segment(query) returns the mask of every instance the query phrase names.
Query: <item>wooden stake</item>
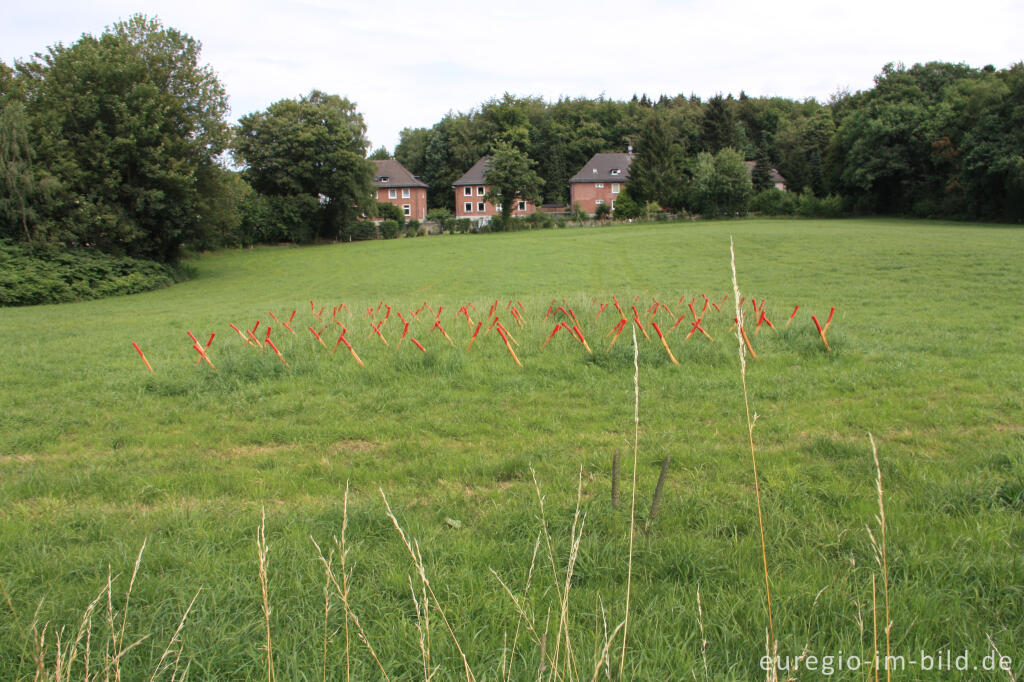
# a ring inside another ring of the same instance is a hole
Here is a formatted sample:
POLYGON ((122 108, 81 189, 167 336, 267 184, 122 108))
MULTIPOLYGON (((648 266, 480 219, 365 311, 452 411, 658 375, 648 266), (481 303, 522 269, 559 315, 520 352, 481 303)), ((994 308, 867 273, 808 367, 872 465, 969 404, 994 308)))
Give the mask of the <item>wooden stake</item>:
POLYGON ((145 364, 148 370, 152 373, 154 373, 154 371, 150 364, 146 358, 146 357, 136 342, 131 343, 135 349, 138 353, 142 360, 145 364))

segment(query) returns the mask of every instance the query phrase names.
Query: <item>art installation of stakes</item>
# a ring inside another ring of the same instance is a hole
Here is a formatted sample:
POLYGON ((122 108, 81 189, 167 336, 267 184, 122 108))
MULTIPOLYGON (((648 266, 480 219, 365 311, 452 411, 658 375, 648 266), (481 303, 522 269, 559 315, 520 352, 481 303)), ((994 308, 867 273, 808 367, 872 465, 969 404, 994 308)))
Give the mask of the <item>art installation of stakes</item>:
MULTIPOLYGON (((669 338, 685 319, 691 326, 682 343, 688 343, 697 331, 712 343, 716 340, 703 326, 709 315, 723 315, 720 304, 701 293, 701 311, 696 310, 697 296, 679 298, 677 305, 686 304, 686 311, 677 317, 669 306, 654 297, 643 315, 648 321, 644 324, 637 306, 641 296, 636 297, 631 307, 632 317, 627 316, 615 295, 607 302, 594 297, 589 304, 595 308, 594 325, 598 324, 606 311, 613 308, 619 313, 618 320, 603 337, 612 339, 604 353, 611 352, 623 330, 632 323, 638 328, 646 340, 651 340, 647 327, 654 331, 673 365, 681 365, 670 345, 669 338), (674 322, 665 332, 655 319, 663 311, 667 315, 666 322, 674 322)), ((407 337, 424 355, 430 351, 410 333, 418 325, 429 335, 437 330, 451 348, 458 347, 442 323, 444 306, 438 306, 436 313, 426 300, 418 309, 403 313, 381 300, 376 307, 367 307, 362 317, 368 323, 367 340, 375 336, 386 346, 398 353, 407 337), (383 331, 394 312, 401 326, 400 339, 394 347, 390 345, 383 331), (432 318, 420 319, 423 311, 428 311, 432 318)), ((470 311, 479 311, 472 302, 464 304, 450 317, 454 323, 461 316, 465 317, 469 339, 463 352, 470 353, 479 338, 486 338, 494 330, 517 367, 524 366, 516 350, 521 345, 502 320, 502 315, 524 331, 529 325, 526 308, 519 299, 509 299, 499 315, 500 301, 496 298, 488 309, 486 328, 483 320, 474 321, 470 311)), ((563 300, 552 299, 541 323, 554 316, 556 324, 536 350, 543 351, 563 330, 591 356, 595 354, 585 337, 583 326, 572 307, 563 300)), ((338 339, 330 349, 322 337, 331 324, 322 318, 328 306, 317 307, 310 299, 310 317, 323 324, 318 330, 312 323, 306 327, 315 341, 332 355, 344 343, 357 365, 366 366, 346 336, 348 329, 338 317, 343 311, 352 325, 350 308, 344 303, 331 306, 331 321, 342 328, 338 339)), ((759 359, 747 331, 746 319, 756 320, 752 334, 756 336, 763 327, 777 331, 766 311, 766 299, 751 298, 751 317, 744 312, 733 318, 730 333, 739 325, 740 334, 752 359, 759 359)), ((241 329, 233 323, 227 324, 246 345, 260 352, 269 347, 286 367, 291 367, 271 337, 272 327, 267 326, 262 342, 256 333, 262 323, 258 318, 251 329, 241 329)), ((216 333, 212 331, 205 345, 190 331, 185 331, 197 354, 196 365, 207 364, 213 371, 217 369, 209 354, 216 333)), ((833 352, 826 336, 837 309, 832 307, 824 324, 820 323, 816 315, 809 316, 827 353, 833 352)), ((297 336, 291 325, 296 315, 294 308, 287 321, 280 320, 273 311, 268 311, 275 322, 297 336)), ((156 372, 137 343, 131 342, 150 374, 156 372)), ((784 328, 788 329, 797 316, 801 305, 795 305, 784 328)))

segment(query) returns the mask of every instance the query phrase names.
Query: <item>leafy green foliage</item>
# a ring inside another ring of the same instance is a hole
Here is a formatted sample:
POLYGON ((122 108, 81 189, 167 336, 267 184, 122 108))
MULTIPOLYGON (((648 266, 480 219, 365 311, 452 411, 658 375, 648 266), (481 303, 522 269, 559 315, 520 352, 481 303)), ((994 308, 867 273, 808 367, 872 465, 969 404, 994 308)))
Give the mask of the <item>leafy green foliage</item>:
MULTIPOLYGON (((57 44, 28 62, 17 64, 17 95, 24 103, 29 153, 9 157, 17 162, 35 158, 31 171, 16 170, 17 181, 5 181, 8 193, 24 204, 22 233, 31 215, 35 237, 76 245, 95 245, 105 250, 164 261, 175 261, 180 247, 201 233, 201 206, 214 185, 203 180, 217 171, 216 158, 227 144, 227 100, 222 86, 211 68, 199 64, 200 44, 193 38, 138 14, 113 26, 98 37, 84 35, 72 46, 57 44)), ((4 138, 12 132, 9 104, 5 104, 4 138)), ((3 210, 9 220, 12 210, 3 210)))
POLYGON ((378 228, 383 239, 393 239, 398 237, 400 229, 400 225, 397 221, 390 219, 381 221, 378 225, 378 228))
POLYGON ((539 202, 541 189, 543 182, 538 174, 533 170, 536 165, 512 140, 502 140, 494 145, 485 174, 485 181, 490 187, 486 197, 487 201, 499 207, 501 212, 501 224, 507 228, 513 205, 518 201, 539 202))
POLYGON ((0 306, 21 306, 87 300, 137 293, 167 287, 176 281, 176 273, 169 266, 149 261, 110 255, 94 249, 60 249, 49 245, 16 243, 0 240, 0 306))
POLYGON ((726 148, 713 155, 704 151, 699 154, 693 167, 693 176, 690 186, 690 194, 689 205, 706 217, 715 217, 721 215, 741 215, 746 213, 753 190, 747 165, 741 153, 733 149, 726 148))
POLYGON ((242 116, 235 131, 234 152, 237 160, 245 166, 243 174, 257 192, 280 201, 286 199, 302 203, 307 209, 301 219, 308 223, 304 231, 288 230, 299 241, 344 238, 360 231, 357 218, 371 203, 373 165, 365 157, 368 142, 365 136, 365 125, 354 104, 343 98, 315 90, 298 100, 282 100, 271 105, 264 111, 242 116))

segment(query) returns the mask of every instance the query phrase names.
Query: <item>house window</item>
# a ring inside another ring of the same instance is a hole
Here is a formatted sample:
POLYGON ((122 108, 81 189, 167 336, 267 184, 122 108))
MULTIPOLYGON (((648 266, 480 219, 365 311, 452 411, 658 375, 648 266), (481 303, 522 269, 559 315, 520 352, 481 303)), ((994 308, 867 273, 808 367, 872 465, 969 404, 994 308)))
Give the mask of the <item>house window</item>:
POLYGON ((518 204, 518 209, 521 213, 526 211, 526 202, 524 201, 519 201, 518 204))
POLYGON ((620 191, 620 184, 618 183, 612 183, 611 186, 611 193, 614 194, 618 194, 620 191))
POLYGON ((595 188, 598 189, 603 189, 604 187, 604 183, 595 183, 595 188))
POLYGON ((389 182, 389 177, 387 176, 381 176, 378 178, 379 182, 385 183, 389 182))
POLYGON ((615 205, 615 200, 612 200, 611 203, 611 208, 614 213, 615 205))
POLYGON ((388 198, 391 199, 396 199, 397 197, 397 190, 395 189, 389 189, 388 192, 388 198))
POLYGON ((477 211, 482 213, 485 212, 485 206, 484 202, 479 202, 477 205, 477 211))
POLYGON ((477 196, 484 196, 485 194, 485 187, 483 186, 478 186, 477 189, 477 196))
POLYGON ((472 213, 473 211, 473 204, 470 202, 465 202, 464 205, 464 213, 472 213))
POLYGON ((615 176, 620 175, 621 171, 621 170, 617 168, 613 168, 612 170, 611 168, 610 174, 615 176))
POLYGON ((472 188, 468 186, 464 187, 464 196, 472 196, 472 188))
POLYGON ((408 188, 403 188, 402 191, 402 198, 405 199, 410 198, 411 194, 411 190, 408 188))
POLYGON ((596 200, 595 203, 595 205, 601 205, 605 202, 602 200, 596 200))
POLYGON ((403 212, 406 217, 409 217, 411 214, 411 208, 410 204, 403 204, 402 206, 403 212))

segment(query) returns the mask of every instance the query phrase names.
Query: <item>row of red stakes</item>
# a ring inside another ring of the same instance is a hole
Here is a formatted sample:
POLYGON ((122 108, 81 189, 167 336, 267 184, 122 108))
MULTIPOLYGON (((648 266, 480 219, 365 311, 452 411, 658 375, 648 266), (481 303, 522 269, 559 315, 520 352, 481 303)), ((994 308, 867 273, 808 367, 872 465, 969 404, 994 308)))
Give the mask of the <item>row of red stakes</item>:
MULTIPOLYGON (((556 306, 558 300, 553 300, 545 316, 545 321, 553 314, 563 316, 541 346, 543 350, 562 328, 572 334, 592 356, 593 351, 587 342, 573 308, 564 305, 556 306)), ((721 313, 720 305, 703 294, 703 305, 700 315, 695 310, 696 295, 687 305, 693 323, 684 340, 688 340, 698 331, 713 342, 713 337, 703 328, 702 323, 710 307, 721 313)), ((261 324, 258 319, 253 328, 244 332, 232 323, 228 324, 246 344, 261 349, 266 346, 273 350, 282 363, 289 365, 270 337, 271 327, 267 327, 262 343, 255 333, 261 324)), ((520 345, 495 313, 500 302, 496 299, 487 314, 491 321, 485 333, 496 330, 516 364, 522 366, 512 344, 520 345)), ((676 317, 669 306, 653 298, 653 302, 644 315, 651 315, 647 325, 655 330, 672 363, 679 364, 667 342, 666 335, 654 319, 662 309, 676 317)), ((389 345, 381 329, 391 316, 393 308, 381 301, 376 309, 368 307, 364 316, 375 320, 383 309, 385 314, 375 324, 371 323, 367 339, 375 333, 384 345, 389 345)), ((337 318, 338 312, 350 309, 343 303, 332 308, 331 320, 343 328, 330 353, 334 353, 343 342, 359 366, 365 365, 346 337, 347 329, 337 318)), ((630 321, 614 295, 611 303, 620 315, 619 322, 605 336, 613 336, 608 351, 612 349, 621 333, 630 321)), ((190 331, 186 331, 198 355, 197 365, 205 361, 211 368, 216 369, 207 352, 215 336, 211 334, 204 346, 190 331)), ((469 309, 477 310, 471 302, 458 309, 454 316, 464 315, 469 329, 474 328, 467 350, 471 350, 482 327, 482 321, 477 322, 475 330, 469 309)), ((750 299, 757 321, 754 334, 758 333, 763 323, 774 330, 775 326, 766 315, 765 300, 750 299)), ((520 327, 524 325, 525 306, 519 301, 509 300, 505 308, 520 327)), ((833 306, 824 325, 820 324, 816 316, 811 316, 826 349, 831 350, 826 335, 835 311, 833 306)), ((455 345, 441 323, 443 305, 437 309, 431 332, 439 330, 451 346, 455 345)), ((740 334, 753 358, 757 358, 743 324, 735 317, 730 333, 740 324, 740 334)), ((650 339, 636 307, 637 296, 632 307, 632 321, 646 338, 650 339)), ((286 322, 282 322, 272 311, 268 312, 274 320, 293 334, 297 335, 291 325, 296 313, 294 309, 286 322)), ((397 348, 400 348, 410 329, 410 323, 401 312, 394 311, 404 325, 397 348)), ((318 330, 311 326, 307 328, 319 344, 327 348, 322 336, 329 324, 318 330)), ((425 300, 420 308, 407 314, 417 322, 423 309, 435 313, 425 300)), ((322 321, 326 305, 317 310, 311 299, 310 306, 312 316, 322 321)), ((150 373, 154 370, 138 345, 132 342, 150 373)), ((684 311, 667 332, 672 333, 687 316, 684 311)), ((595 321, 599 319, 610 304, 601 302, 595 321)), ((424 346, 414 337, 408 338, 422 352, 426 353, 424 346)), ((797 304, 788 320, 786 328, 791 324, 799 309, 797 304)), ((722 306, 729 299, 727 294, 721 301, 722 306)), ((685 296, 679 299, 677 306, 685 300, 685 296)), ((591 304, 598 303, 596 296, 591 304)))

